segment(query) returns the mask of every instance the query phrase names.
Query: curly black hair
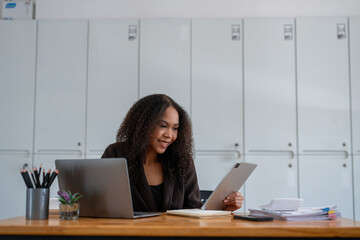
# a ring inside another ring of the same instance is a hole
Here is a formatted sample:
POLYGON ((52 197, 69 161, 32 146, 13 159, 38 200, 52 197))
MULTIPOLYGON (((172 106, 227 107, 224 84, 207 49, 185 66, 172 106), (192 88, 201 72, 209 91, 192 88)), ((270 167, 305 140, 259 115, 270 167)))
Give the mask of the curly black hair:
POLYGON ((157 123, 163 116, 166 109, 171 106, 175 108, 179 115, 179 125, 177 138, 166 150, 163 154, 159 154, 158 159, 162 162, 163 167, 170 177, 176 177, 180 182, 184 182, 188 167, 193 160, 193 142, 191 121, 185 110, 172 99, 168 96, 163 94, 154 94, 142 98, 133 105, 128 112, 119 129, 116 137, 116 141, 121 143, 120 153, 128 160, 129 175, 132 182, 138 181, 141 164, 145 162, 149 144, 150 137, 157 123))

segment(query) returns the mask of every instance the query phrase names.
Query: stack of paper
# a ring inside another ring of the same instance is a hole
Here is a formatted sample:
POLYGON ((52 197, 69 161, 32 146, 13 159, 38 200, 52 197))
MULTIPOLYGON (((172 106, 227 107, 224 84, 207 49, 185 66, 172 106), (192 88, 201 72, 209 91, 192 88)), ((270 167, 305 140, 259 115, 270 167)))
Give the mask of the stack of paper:
POLYGON ((296 211, 278 211, 259 209, 249 209, 251 217, 252 216, 271 216, 275 218, 273 219, 280 220, 296 221, 313 220, 324 220, 335 219, 342 216, 340 212, 337 208, 336 206, 327 206, 325 207, 316 207, 300 208, 296 211))
POLYGON ((231 216, 231 211, 213 210, 192 209, 191 209, 181 209, 177 210, 167 210, 167 214, 182 216, 192 217, 196 218, 211 217, 216 217, 231 216))

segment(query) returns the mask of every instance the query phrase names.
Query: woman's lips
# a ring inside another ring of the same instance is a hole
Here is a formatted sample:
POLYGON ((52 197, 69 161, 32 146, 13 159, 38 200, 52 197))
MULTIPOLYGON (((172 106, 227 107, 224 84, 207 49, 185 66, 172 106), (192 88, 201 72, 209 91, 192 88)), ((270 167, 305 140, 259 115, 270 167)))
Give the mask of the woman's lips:
POLYGON ((159 140, 160 146, 163 148, 167 148, 170 144, 170 142, 159 140))

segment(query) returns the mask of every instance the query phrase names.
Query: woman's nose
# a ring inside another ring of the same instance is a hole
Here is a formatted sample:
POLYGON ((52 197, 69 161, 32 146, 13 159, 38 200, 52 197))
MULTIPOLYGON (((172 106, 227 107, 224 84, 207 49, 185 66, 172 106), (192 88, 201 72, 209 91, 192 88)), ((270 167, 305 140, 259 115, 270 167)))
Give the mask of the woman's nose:
POLYGON ((164 136, 168 138, 171 138, 172 137, 172 133, 170 128, 167 128, 164 133, 164 136))

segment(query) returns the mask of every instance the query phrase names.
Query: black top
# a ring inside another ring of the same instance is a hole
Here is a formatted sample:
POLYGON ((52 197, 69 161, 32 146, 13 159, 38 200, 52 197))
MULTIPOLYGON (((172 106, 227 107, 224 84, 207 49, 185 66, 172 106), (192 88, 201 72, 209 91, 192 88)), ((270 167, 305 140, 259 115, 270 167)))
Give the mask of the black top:
POLYGON ((153 186, 151 184, 150 186, 155 202, 157 209, 157 211, 161 211, 161 208, 163 200, 163 191, 164 187, 162 186, 164 185, 162 182, 161 184, 153 186))
MULTIPOLYGON (((140 164, 140 180, 136 183, 131 183, 131 190, 133 206, 134 211, 148 211, 153 212, 160 211, 162 212, 170 209, 199 208, 203 205, 200 200, 200 192, 197 180, 195 167, 193 161, 189 164, 187 173, 185 177, 185 182, 179 182, 176 178, 169 175, 167 171, 163 171, 163 179, 162 202, 160 210, 154 197, 151 189, 147 181, 142 164, 140 164)), ((116 158, 125 156, 120 151, 120 145, 123 144, 118 142, 108 146, 103 155, 102 158, 116 158)))

